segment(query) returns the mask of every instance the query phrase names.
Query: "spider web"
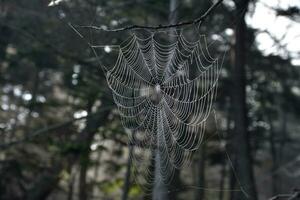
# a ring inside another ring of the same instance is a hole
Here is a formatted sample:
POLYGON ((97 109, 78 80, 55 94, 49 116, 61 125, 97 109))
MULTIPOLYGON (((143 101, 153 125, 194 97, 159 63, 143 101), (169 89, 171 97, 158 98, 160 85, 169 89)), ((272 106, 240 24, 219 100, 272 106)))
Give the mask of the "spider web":
MULTIPOLYGON (((218 60, 210 55, 204 35, 200 35, 197 41, 189 41, 182 33, 172 35, 168 33, 162 36, 155 32, 147 36, 141 37, 134 33, 118 47, 119 51, 116 63, 111 69, 105 69, 107 82, 112 92, 114 101, 118 108, 123 126, 129 130, 129 143, 135 146, 131 156, 137 181, 143 185, 151 184, 154 180, 154 168, 159 168, 160 174, 159 180, 164 184, 168 184, 172 180, 175 170, 182 168, 190 163, 192 153, 197 150, 203 139, 206 121, 212 109, 212 103, 215 96, 219 74, 218 60)), ((92 46, 96 53, 98 48, 104 48, 96 45, 92 46)))
POLYGON ((184 185, 178 188, 169 188, 177 168, 190 167, 192 154, 199 149, 198 147, 208 139, 217 135, 221 142, 222 138, 217 127, 217 117, 212 105, 217 92, 217 86, 220 73, 227 49, 222 57, 221 65, 219 68, 218 59, 211 56, 208 49, 214 42, 207 44, 205 35, 195 34, 183 35, 183 29, 177 29, 149 31, 141 28, 131 31, 129 37, 119 45, 97 45, 97 41, 93 41, 92 30, 97 32, 97 38, 101 38, 98 31, 103 29, 93 26, 78 26, 88 29, 89 40, 70 23, 68 25, 91 47, 105 75, 108 85, 112 92, 114 102, 117 106, 122 123, 128 135, 130 165, 136 182, 143 191, 150 194, 154 187, 168 187, 167 192, 175 192, 184 189, 194 189, 215 192, 242 192, 245 197, 249 197, 236 174, 233 164, 225 146, 224 149, 228 163, 239 189, 224 189, 210 188, 193 185, 184 185), (117 49, 118 53, 115 64, 111 68, 104 66, 103 50, 107 53, 117 49), (211 131, 206 126, 206 122, 212 110, 216 132, 204 139, 204 135, 211 131), (195 42, 186 38, 196 38, 195 42))

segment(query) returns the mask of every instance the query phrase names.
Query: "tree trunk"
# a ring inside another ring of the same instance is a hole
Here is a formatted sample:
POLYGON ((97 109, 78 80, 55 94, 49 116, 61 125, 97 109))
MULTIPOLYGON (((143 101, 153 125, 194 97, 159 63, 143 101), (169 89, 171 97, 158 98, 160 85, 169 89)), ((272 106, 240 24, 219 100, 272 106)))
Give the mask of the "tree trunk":
POLYGON ((34 110, 36 106, 36 98, 38 93, 39 85, 39 72, 40 72, 37 66, 34 66, 32 77, 31 90, 31 99, 29 103, 28 108, 29 112, 26 120, 26 124, 25 131, 29 132, 30 127, 31 129, 32 123, 32 113, 34 110))
MULTIPOLYGON (((92 140, 100 125, 103 126, 106 122, 107 117, 110 111, 108 109, 107 111, 89 118, 87 119, 87 123, 85 128, 80 134, 77 140, 77 146, 81 146, 79 155, 74 155, 77 156, 73 160, 74 164, 79 159, 80 168, 79 185, 79 198, 80 200, 84 200, 88 198, 87 193, 87 189, 86 176, 88 168, 89 163, 90 147, 92 140)), ((92 101, 88 103, 88 113, 91 113, 91 105, 93 101, 92 101)), ((105 107, 110 105, 108 101, 103 101, 103 105, 104 109, 105 107)))
POLYGON ((246 50, 246 33, 247 29, 245 21, 245 12, 242 13, 240 12, 248 8, 249 0, 236 0, 235 2, 236 8, 235 15, 237 22, 235 29, 235 64, 233 72, 234 88, 233 98, 234 114, 235 130, 234 141, 233 143, 235 148, 234 149, 236 156, 236 166, 235 166, 237 182, 238 185, 242 191, 235 194, 234 199, 238 200, 247 199, 256 200, 257 197, 254 180, 250 145, 248 132, 247 131, 247 120, 246 97, 246 72, 245 68, 246 50))
MULTIPOLYGON (((225 141, 225 146, 224 150, 227 151, 228 142, 231 131, 230 122, 231 124, 232 118, 232 114, 230 111, 230 100, 231 94, 230 97, 226 98, 226 111, 227 115, 226 124, 226 134, 224 139, 225 141)), ((220 188, 219 196, 219 200, 223 200, 224 198, 224 190, 226 178, 227 160, 227 155, 226 155, 225 155, 224 159, 221 164, 222 166, 221 171, 221 175, 219 188, 220 188)), ((227 154, 230 155, 230 152, 227 154)), ((225 153, 226 154, 226 151, 225 153)), ((229 184, 230 186, 230 183, 229 184)))
POLYGON ((222 163, 221 176, 220 183, 219 189, 220 187, 219 196, 219 200, 223 200, 224 196, 224 189, 226 174, 226 167, 227 165, 225 161, 223 162, 222 163))
POLYGON ((269 134, 270 134, 269 138, 270 148, 270 152, 272 159, 272 170, 271 168, 272 174, 272 196, 273 196, 277 195, 279 191, 278 190, 278 175, 275 173, 277 168, 278 168, 278 159, 276 146, 275 139, 275 134, 272 120, 270 116, 268 116, 269 126, 270 124, 270 130, 269 134))
POLYGON ((70 174, 70 178, 68 182, 69 182, 68 185, 68 191, 67 200, 73 200, 74 184, 75 179, 74 174, 74 172, 72 168, 72 165, 70 165, 68 170, 70 174))
MULTIPOLYGON (((92 130, 93 124, 94 123, 91 119, 87 119, 86 126, 86 128, 84 132, 84 140, 82 140, 81 152, 79 164, 80 164, 79 184, 79 199, 82 200, 86 200, 88 199, 87 194, 88 189, 87 186, 87 172, 90 160, 89 155, 90 157, 90 146, 94 136, 96 130, 92 130)), ((91 113, 92 107, 94 103, 94 100, 90 99, 89 98, 87 105, 87 112, 89 116, 91 113)))
POLYGON ((37 178, 32 187, 27 190, 26 198, 24 199, 29 200, 42 200, 46 199, 57 186, 59 179, 60 179, 59 174, 61 171, 62 166, 59 162, 58 164, 49 170, 46 170, 42 176, 37 178))
MULTIPOLYGON (((281 124, 280 137, 279 135, 280 140, 278 148, 277 161, 277 165, 280 166, 287 161, 284 160, 284 151, 288 136, 287 129, 287 114, 284 110, 284 108, 280 108, 281 124)), ((281 193, 285 191, 281 191, 284 189, 284 183, 279 179, 282 179, 281 175, 275 174, 273 175, 277 176, 277 188, 276 188, 278 193, 276 194, 281 193)), ((284 91, 288 91, 287 87, 286 90, 284 91)))
POLYGON ((133 145, 128 143, 129 154, 128 156, 127 167, 125 177, 124 185, 123 189, 122 200, 127 200, 128 198, 128 194, 130 186, 131 171, 131 167, 132 163, 131 157, 133 153, 134 147, 133 145))
POLYGON ((200 156, 198 162, 198 185, 200 188, 201 189, 197 190, 197 195, 196 199, 199 200, 204 200, 205 195, 205 191, 204 189, 206 184, 205 183, 205 171, 206 149, 206 143, 204 143, 200 146, 200 150, 199 154, 200 156))

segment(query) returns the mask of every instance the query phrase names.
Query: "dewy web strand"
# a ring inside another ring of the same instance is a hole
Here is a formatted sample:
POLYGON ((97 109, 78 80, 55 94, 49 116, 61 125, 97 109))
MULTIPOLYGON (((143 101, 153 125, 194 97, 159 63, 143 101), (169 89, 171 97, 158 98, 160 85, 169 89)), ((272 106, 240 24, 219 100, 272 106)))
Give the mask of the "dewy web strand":
MULTIPOLYGON (((190 42, 181 33, 172 36, 176 40, 162 43, 159 38, 152 34, 148 37, 142 38, 134 34, 119 46, 119 54, 116 63, 110 70, 106 70, 106 76, 107 82, 113 94, 113 98, 118 108, 123 126, 131 130, 129 137, 130 144, 135 145, 134 151, 131 156, 134 164, 134 169, 136 180, 144 186, 151 183, 154 179, 153 170, 155 159, 154 153, 158 150, 160 176, 162 182, 166 184, 171 181, 176 168, 181 168, 190 163, 192 152, 197 150, 203 139, 206 121, 211 111, 212 105, 216 92, 216 88, 220 70, 218 64, 218 60, 213 58, 208 51, 205 36, 200 35, 198 41, 190 42), (198 74, 192 78, 191 74, 198 74)), ((91 48, 102 48, 95 45, 91 48)))
MULTIPOLYGON (((127 29, 136 28, 149 32, 150 36, 146 38, 139 37, 134 33, 120 45, 108 45, 115 50, 119 50, 119 57, 112 69, 104 69, 109 87, 112 91, 114 100, 119 110, 123 126, 131 130, 129 134, 129 144, 134 145, 134 149, 130 156, 133 162, 135 180, 146 190, 150 189, 155 179, 154 174, 154 167, 158 167, 160 172, 160 181, 167 184, 172 178, 176 168, 181 168, 190 163, 192 154, 203 141, 203 137, 206 131, 206 121, 212 109, 212 103, 216 95, 220 70, 218 64, 218 59, 214 59, 209 53, 207 44, 204 35, 199 35, 199 40, 192 42, 186 39, 182 34, 182 28, 180 24, 174 28, 175 34, 159 27, 152 29, 132 26, 127 29), (159 38, 153 38, 157 34, 166 34, 170 38, 176 39, 171 42, 164 42, 159 38), (156 152, 158 152, 159 165, 155 165, 156 159, 156 152)), ((223 0, 220 0, 209 9, 200 19, 197 24, 201 24, 205 17, 223 0)), ((93 45, 89 43, 98 58, 96 49, 106 47, 107 45, 93 45)), ((207 190, 207 188, 195 187, 201 189, 207 190)), ((127 30, 126 28, 115 31, 127 30)), ((88 27, 93 29, 98 27, 88 27)))

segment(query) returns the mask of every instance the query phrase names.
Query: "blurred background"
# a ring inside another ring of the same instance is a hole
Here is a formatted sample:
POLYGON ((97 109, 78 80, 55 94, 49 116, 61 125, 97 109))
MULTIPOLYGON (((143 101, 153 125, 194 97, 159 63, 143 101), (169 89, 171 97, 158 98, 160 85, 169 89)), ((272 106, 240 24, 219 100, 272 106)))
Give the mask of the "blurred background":
MULTIPOLYGON (((122 126, 103 73, 95 56, 85 41, 68 24, 95 25, 104 29, 125 27, 133 24, 148 25, 168 24, 170 17, 176 16, 177 21, 191 20, 201 16, 215 1, 205 0, 64 0, 0 0, 0 199, 9 200, 46 200, 128 199, 151 199, 134 180, 131 174, 132 164, 128 158, 129 148, 127 134, 122 126)), ((199 31, 207 36, 208 44, 214 43, 212 51, 222 54, 227 51, 220 76, 215 107, 217 119, 209 121, 205 143, 195 152, 190 166, 177 171, 176 178, 165 191, 168 195, 167 199, 216 200, 233 200, 250 199, 295 199, 300 188, 300 127, 299 123, 300 107, 300 45, 300 0, 225 0, 207 17, 199 31)), ((105 59, 106 65, 114 65, 117 52, 108 45, 121 43, 125 38, 122 32, 115 33, 101 32, 96 39, 104 45, 104 51, 97 56, 105 59)))

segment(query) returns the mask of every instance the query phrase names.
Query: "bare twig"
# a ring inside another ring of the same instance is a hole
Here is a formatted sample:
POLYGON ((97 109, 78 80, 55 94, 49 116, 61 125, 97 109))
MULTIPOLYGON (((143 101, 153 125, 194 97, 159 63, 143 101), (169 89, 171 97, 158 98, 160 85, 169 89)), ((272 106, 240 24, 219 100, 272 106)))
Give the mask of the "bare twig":
POLYGON ((296 189, 292 192, 294 193, 286 194, 279 194, 269 199, 270 200, 277 200, 282 199, 291 200, 295 200, 300 199, 300 190, 296 189))
POLYGON ((99 114, 105 111, 112 109, 112 106, 108 106, 101 109, 97 112, 89 115, 77 118, 74 118, 57 124, 51 125, 47 127, 40 129, 28 134, 22 138, 17 140, 11 141, 6 143, 0 144, 0 150, 2 150, 10 147, 30 140, 42 134, 46 134, 48 133, 59 129, 70 125, 75 122, 81 120, 86 119, 99 114))
POLYGON ((146 29, 155 30, 168 29, 178 27, 186 26, 196 24, 202 24, 212 11, 223 2, 223 0, 219 0, 214 4, 201 16, 200 17, 193 20, 181 22, 174 24, 163 25, 153 26, 137 25, 133 25, 125 27, 114 29, 107 29, 95 26, 76 26, 72 25, 72 26, 82 28, 90 28, 101 31, 113 32, 117 32, 135 29, 146 29))

